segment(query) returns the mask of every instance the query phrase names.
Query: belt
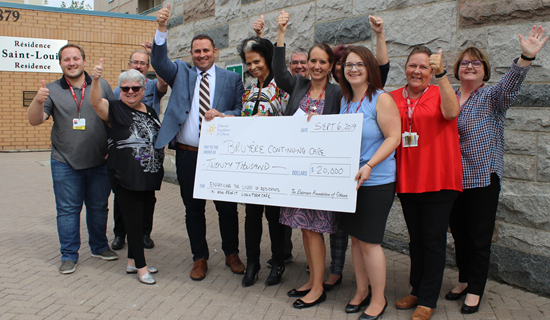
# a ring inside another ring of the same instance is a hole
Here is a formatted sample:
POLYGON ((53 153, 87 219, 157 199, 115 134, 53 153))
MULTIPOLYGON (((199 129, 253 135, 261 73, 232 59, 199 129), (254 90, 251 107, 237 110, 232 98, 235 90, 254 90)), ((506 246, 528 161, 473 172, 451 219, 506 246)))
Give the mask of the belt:
POLYGON ((178 143, 176 143, 176 147, 179 149, 191 151, 196 152, 198 152, 198 148, 196 147, 194 147, 178 143))

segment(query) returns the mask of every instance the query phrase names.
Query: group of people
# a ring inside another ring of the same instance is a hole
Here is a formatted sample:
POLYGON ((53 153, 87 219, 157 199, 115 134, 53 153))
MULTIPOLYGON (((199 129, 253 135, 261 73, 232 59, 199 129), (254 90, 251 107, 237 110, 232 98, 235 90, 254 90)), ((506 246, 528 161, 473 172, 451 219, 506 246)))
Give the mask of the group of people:
POLYGON ((153 285, 157 269, 147 265, 143 249, 155 246, 150 237, 156 192, 161 186, 165 145, 176 150, 177 175, 186 214, 185 219, 194 263, 189 277, 198 282, 206 277, 209 253, 206 239, 205 200, 192 198, 201 124, 216 117, 284 116, 307 115, 309 120, 320 115, 358 113, 364 115, 357 183, 357 211, 351 214, 309 209, 246 204, 245 217, 246 267, 239 258, 238 216, 236 203, 215 201, 226 264, 235 274, 243 274, 242 285, 247 288, 257 281, 260 268, 260 245, 264 210, 268 221, 272 256, 268 263, 271 270, 265 282, 268 286, 278 284, 285 271, 285 262, 292 260, 291 229, 301 229, 310 280, 286 294, 298 298, 292 305, 300 309, 314 306, 326 300, 326 292, 340 284, 349 235, 357 288, 355 295, 344 309, 348 314, 362 312, 359 319, 379 319, 389 305, 385 296, 386 261, 382 247, 386 222, 397 192, 409 233, 411 293, 395 302, 398 309, 415 309, 412 320, 430 319, 437 305, 445 266, 446 234, 449 224, 454 238, 459 276, 458 283, 444 298, 454 300, 466 296, 460 312, 467 314, 477 312, 487 279, 491 243, 503 170, 504 116, 517 95, 531 64, 547 39, 541 26, 534 26, 528 37, 519 36, 521 55, 498 83, 485 87, 491 72, 488 56, 473 46, 462 50, 452 70, 461 87, 454 90, 443 65, 442 50, 435 54, 425 46, 414 46, 405 63, 406 86, 388 93, 383 89, 390 69, 382 18, 369 15, 370 26, 376 37, 376 56, 364 46, 339 46, 333 49, 325 43, 317 43, 307 51, 299 48, 291 52, 287 71, 285 37, 291 16, 283 10, 278 19, 278 37, 275 45, 263 37, 264 16, 254 23, 255 36, 242 41, 237 50, 254 81, 246 90, 239 75, 214 66, 217 52, 213 39, 203 34, 196 35, 191 42, 192 63, 168 59, 166 41, 170 8, 170 3, 157 14, 158 27, 153 42, 143 44, 145 50, 131 53, 128 71, 121 73, 114 93, 102 77, 103 59, 94 67, 91 77, 84 71, 85 57, 83 48, 73 44, 66 45, 58 52, 63 78, 47 85, 43 83, 28 110, 29 124, 39 125, 52 116, 55 120, 52 130, 52 175, 57 208, 57 223, 62 255, 60 273, 74 273, 78 261, 80 212, 85 202, 92 255, 110 261, 118 257, 109 247, 106 235, 107 199, 112 189, 115 195, 115 240, 112 247, 123 248, 125 233, 128 240, 127 273, 136 273, 140 282, 153 285), (330 276, 324 281, 326 251, 323 233, 330 233, 331 261, 330 276), (160 101, 169 86, 173 89, 161 124, 159 119, 160 101), (145 76, 150 62, 159 79, 148 80, 145 76))

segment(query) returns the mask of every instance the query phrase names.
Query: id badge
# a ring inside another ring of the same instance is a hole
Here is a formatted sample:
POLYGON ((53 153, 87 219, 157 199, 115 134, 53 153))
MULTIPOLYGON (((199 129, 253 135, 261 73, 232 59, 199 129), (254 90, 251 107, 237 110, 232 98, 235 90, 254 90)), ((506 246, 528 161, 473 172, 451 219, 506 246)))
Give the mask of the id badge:
POLYGON ((404 148, 409 147, 410 147, 411 141, 411 134, 408 132, 404 132, 402 135, 402 145, 404 148))
POLYGON ((410 132, 410 147, 417 147, 418 145, 418 141, 419 137, 417 133, 416 132, 412 132, 411 134, 410 132))
POLYGON ((74 118, 73 121, 73 129, 76 130, 85 130, 86 123, 86 119, 82 118, 74 118))

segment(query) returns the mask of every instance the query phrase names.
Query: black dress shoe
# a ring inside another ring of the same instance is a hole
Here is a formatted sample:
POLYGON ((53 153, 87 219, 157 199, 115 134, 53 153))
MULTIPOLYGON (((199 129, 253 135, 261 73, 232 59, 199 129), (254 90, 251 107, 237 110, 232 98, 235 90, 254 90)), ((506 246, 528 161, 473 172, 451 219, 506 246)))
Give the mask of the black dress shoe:
POLYGON ((450 291, 445 295, 445 299, 447 300, 454 301, 460 299, 460 297, 461 297, 467 294, 467 288, 462 291, 463 292, 457 293, 453 293, 455 292, 450 291))
POLYGON ((388 305, 387 299, 385 297, 385 305, 383 309, 378 315, 374 316, 369 315, 365 313, 361 314, 361 316, 357 319, 360 320, 375 320, 380 319, 383 314, 385 311, 388 305))
POLYGON ((326 299, 326 295, 324 291, 323 291, 322 295, 316 300, 315 301, 310 303, 306 303, 302 300, 301 299, 297 299, 293 304, 293 307, 299 309, 307 308, 312 307, 316 305, 325 301, 326 299))
POLYGON ((477 305, 473 306, 469 306, 464 303, 461 308, 461 313, 464 314, 471 314, 476 313, 479 309, 480 304, 481 300, 481 297, 477 305))
POLYGON ((111 249, 114 250, 120 250, 124 247, 125 241, 125 236, 115 236, 115 237, 111 245, 111 249))
POLYGON ((270 274, 267 279, 265 283, 268 287, 269 286, 275 285, 279 283, 283 274, 285 270, 285 266, 281 265, 273 264, 272 267, 270 274))
POLYGON ((307 295, 310 291, 310 290, 299 291, 295 289, 293 289, 287 292, 288 297, 303 297, 307 295))
POLYGON ((324 291, 331 291, 335 286, 340 285, 342 281, 343 275, 340 275, 339 279, 333 284, 329 284, 323 283, 324 291))
POLYGON ((244 277, 243 276, 242 285, 243 287, 247 287, 251 286, 255 283, 258 278, 258 274, 260 269, 260 266, 255 264, 249 264, 251 265, 247 265, 244 277))
POLYGON ((370 290, 370 285, 369 287, 369 293, 365 299, 358 305, 353 305, 348 303, 346 307, 345 308, 345 312, 348 313, 355 313, 359 312, 362 307, 369 305, 372 297, 372 293, 370 290))
POLYGON ((149 249, 155 248, 154 247, 155 245, 153 240, 151 239, 149 235, 144 235, 144 248, 149 249))

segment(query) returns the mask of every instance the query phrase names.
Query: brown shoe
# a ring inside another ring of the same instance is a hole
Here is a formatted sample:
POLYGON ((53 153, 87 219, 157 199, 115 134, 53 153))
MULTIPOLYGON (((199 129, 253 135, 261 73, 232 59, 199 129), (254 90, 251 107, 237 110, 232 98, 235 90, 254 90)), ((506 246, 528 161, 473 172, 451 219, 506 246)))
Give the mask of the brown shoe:
POLYGON ((410 309, 416 307, 418 303, 418 299, 417 297, 412 295, 409 295, 401 299, 396 302, 396 308, 399 309, 410 309))
POLYGON ((205 278, 205 274, 207 269, 207 260, 204 258, 194 261, 194 265, 192 270, 190 274, 191 279, 197 281, 203 280, 205 278))
POLYGON ((246 269, 244 265, 240 259, 237 253, 234 253, 234 254, 227 256, 225 260, 226 261, 226 265, 230 267, 232 272, 236 274, 244 274, 246 269))
POLYGON ((419 305, 416 309, 411 318, 411 320, 429 320, 433 314, 434 313, 434 309, 427 307, 419 305))

